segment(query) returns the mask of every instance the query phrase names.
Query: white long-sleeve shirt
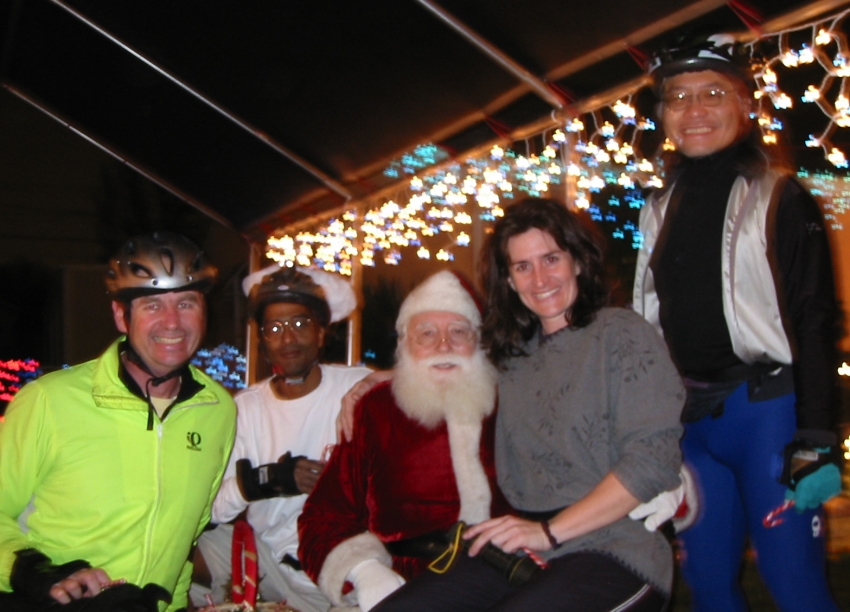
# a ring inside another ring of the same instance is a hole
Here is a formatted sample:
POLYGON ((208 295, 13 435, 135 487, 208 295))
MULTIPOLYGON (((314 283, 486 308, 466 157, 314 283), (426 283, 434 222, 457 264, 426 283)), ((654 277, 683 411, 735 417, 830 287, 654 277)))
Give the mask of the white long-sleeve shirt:
POLYGON ((313 460, 321 460, 325 447, 336 443, 335 420, 340 410, 342 397, 353 385, 371 372, 368 368, 333 365, 321 365, 322 379, 318 387, 306 396, 295 400, 280 400, 273 392, 270 378, 262 381, 239 393, 235 398, 238 410, 236 438, 223 481, 212 508, 212 521, 219 523, 229 522, 248 506, 248 520, 255 532, 272 550, 279 560, 287 553, 296 556, 298 545, 297 522, 307 495, 274 498, 247 503, 242 497, 235 474, 236 460, 249 459, 253 466, 277 462, 280 456, 289 451, 294 456, 302 455, 313 460))

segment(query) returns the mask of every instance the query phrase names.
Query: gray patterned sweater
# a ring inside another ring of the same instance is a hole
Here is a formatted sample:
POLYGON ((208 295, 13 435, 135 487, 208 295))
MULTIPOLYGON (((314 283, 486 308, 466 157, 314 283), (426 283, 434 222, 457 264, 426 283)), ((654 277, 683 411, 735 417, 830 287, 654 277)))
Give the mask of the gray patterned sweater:
MULTIPOLYGON (((611 471, 633 496, 644 502, 679 485, 681 412, 685 397, 683 386, 660 335, 638 315, 626 309, 602 308, 593 323, 583 329, 563 329, 547 337, 536 336, 524 347, 529 356, 512 358, 499 378, 499 410, 497 418, 496 451, 498 481, 509 502, 517 509, 540 512, 563 508, 586 496, 611 471)), ((610 556, 667 595, 672 584, 672 552, 663 534, 647 532, 642 523, 626 517, 610 525, 564 543, 562 547, 548 553, 549 558, 579 551, 596 551, 610 556)))

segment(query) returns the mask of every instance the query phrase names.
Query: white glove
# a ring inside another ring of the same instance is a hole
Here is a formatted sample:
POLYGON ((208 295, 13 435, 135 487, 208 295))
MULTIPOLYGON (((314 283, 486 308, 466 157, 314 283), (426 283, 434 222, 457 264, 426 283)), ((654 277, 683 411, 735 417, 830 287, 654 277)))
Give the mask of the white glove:
POLYGON ((685 493, 683 501, 672 521, 676 534, 680 533, 692 526, 697 520, 700 507, 700 501, 695 479, 691 471, 683 464, 680 473, 685 493))
POLYGON ((687 467, 683 464, 680 471, 680 478, 682 482, 676 489, 663 492, 648 502, 638 506, 629 513, 629 517, 635 520, 645 519, 643 524, 648 531, 653 532, 666 521, 675 517, 682 506, 684 500, 687 513, 684 519, 689 519, 686 525, 680 526, 680 521, 674 520, 674 526, 678 533, 690 526, 696 515, 697 502, 693 479, 687 467))
POLYGON ((358 564, 350 570, 347 579, 353 583, 360 608, 363 612, 367 612, 404 584, 405 580, 390 568, 385 566, 376 559, 368 559, 358 564))

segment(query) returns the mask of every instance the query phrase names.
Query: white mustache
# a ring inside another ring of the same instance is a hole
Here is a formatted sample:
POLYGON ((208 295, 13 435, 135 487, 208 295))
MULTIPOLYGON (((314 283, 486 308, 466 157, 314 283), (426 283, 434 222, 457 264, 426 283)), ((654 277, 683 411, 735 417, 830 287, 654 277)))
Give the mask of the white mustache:
POLYGON ((470 359, 454 355, 448 355, 444 356, 440 355, 428 357, 415 361, 417 366, 425 368, 433 366, 443 366, 450 365, 465 368, 469 367, 471 361, 470 359))

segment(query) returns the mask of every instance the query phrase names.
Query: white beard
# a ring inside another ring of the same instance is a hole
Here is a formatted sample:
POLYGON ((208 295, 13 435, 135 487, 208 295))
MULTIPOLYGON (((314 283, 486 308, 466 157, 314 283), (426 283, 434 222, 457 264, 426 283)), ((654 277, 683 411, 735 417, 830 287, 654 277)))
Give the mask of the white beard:
POLYGON ((459 519, 470 524, 476 524, 490 518, 491 493, 488 480, 480 460, 479 452, 483 419, 493 412, 495 405, 497 372, 484 355, 483 351, 477 350, 473 356, 441 355, 417 361, 412 360, 406 350, 401 350, 392 383, 392 389, 397 404, 406 415, 431 429, 446 420, 452 463, 460 499, 459 519), (457 367, 446 370, 437 370, 430 365, 452 363, 457 367))
POLYGON ((411 358, 407 350, 401 349, 399 353, 392 383, 392 390, 398 406, 409 416, 430 429, 446 419, 456 422, 480 424, 484 417, 492 413, 495 405, 497 373, 495 368, 486 358, 483 351, 477 349, 471 357, 459 356, 455 354, 439 355, 416 361, 411 358), (448 370, 436 370, 432 365, 450 363, 457 366, 448 370))

